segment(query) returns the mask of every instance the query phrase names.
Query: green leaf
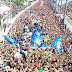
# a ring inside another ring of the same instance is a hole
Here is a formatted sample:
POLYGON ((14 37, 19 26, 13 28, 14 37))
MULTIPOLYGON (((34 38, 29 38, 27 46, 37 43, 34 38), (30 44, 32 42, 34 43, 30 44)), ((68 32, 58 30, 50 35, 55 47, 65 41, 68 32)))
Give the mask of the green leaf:
POLYGON ((46 52, 43 51, 42 53, 44 54, 46 52))
POLYGON ((49 57, 46 53, 46 58, 48 58, 49 57))
POLYGON ((6 51, 10 50, 6 47, 4 47, 5 51, 6 51))
POLYGON ((58 55, 59 54, 56 54, 56 59, 58 55))
POLYGON ((40 70, 39 71, 39 72, 43 72, 43 69, 42 69, 40 70))
POLYGON ((15 48, 16 47, 16 43, 14 43, 15 48))
POLYGON ((64 54, 63 56, 63 60, 65 58, 64 54))
POLYGON ((4 59, 9 59, 9 57, 7 57, 4 59))

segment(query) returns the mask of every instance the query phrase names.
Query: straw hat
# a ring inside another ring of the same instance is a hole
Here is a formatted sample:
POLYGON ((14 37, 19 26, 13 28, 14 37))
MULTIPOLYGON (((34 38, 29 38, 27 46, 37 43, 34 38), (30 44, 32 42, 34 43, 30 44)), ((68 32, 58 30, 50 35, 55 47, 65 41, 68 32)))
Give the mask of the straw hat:
POLYGON ((30 68, 29 71, 32 71, 30 68))
POLYGON ((19 72, 18 69, 15 69, 14 72, 19 72))
POLYGON ((10 66, 7 66, 5 68, 8 72, 10 68, 10 66))
POLYGON ((48 68, 44 68, 44 71, 48 71, 48 68))
POLYGON ((59 72, 62 71, 63 72, 63 69, 59 68, 58 72, 59 70, 59 72))

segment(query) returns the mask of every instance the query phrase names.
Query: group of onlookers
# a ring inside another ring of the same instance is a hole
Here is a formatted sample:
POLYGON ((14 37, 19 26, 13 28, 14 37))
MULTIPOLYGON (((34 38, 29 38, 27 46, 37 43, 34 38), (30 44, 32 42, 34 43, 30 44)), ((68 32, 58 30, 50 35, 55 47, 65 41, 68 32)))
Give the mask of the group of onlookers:
MULTIPOLYGON (((6 71, 21 72, 70 72, 72 71, 71 68, 71 63, 69 61, 68 56, 65 51, 64 47, 66 47, 63 44, 64 40, 63 42, 63 35, 60 31, 59 27, 57 25, 54 17, 52 12, 49 7, 47 1, 45 3, 45 0, 43 6, 40 6, 40 0, 36 5, 24 13, 17 19, 7 35, 8 37, 13 38, 11 37, 16 37, 17 43, 18 41, 18 46, 17 46, 14 44, 9 44, 6 40, 2 43, 2 47, 0 48, 1 50, 0 55, 1 53, 0 60, 1 58, 0 67, 0 72, 6 71), (44 45, 50 45, 45 49, 41 47, 40 49, 36 48, 37 49, 33 49, 30 45, 32 33, 34 30, 35 29, 36 29, 43 33, 44 34, 43 39, 47 38, 48 40, 43 41, 45 42, 44 45), (52 40, 53 42, 54 40, 58 35, 60 36, 60 40, 62 44, 61 45, 62 49, 62 53, 58 54, 56 50, 51 44, 52 40), (30 12, 34 12, 34 14, 30 14, 30 12), (24 36, 24 38, 22 38, 22 35, 25 35, 24 36), (21 39, 20 37, 20 33, 21 35, 21 39), (21 34, 21 31, 23 33, 21 34), (24 26, 24 30, 23 28, 24 26), (21 42, 23 43, 20 43, 21 42)), ((65 32, 66 38, 70 39, 70 36, 68 36, 68 32, 65 32)), ((69 45, 70 42, 67 43, 67 40, 64 42, 69 45)))

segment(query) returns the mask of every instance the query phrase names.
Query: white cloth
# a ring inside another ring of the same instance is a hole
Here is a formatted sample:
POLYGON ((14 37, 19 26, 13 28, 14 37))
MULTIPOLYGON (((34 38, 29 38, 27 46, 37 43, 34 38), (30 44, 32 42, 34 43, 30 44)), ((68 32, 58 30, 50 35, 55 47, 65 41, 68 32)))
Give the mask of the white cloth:
POLYGON ((14 57, 17 58, 21 58, 23 56, 18 52, 16 53, 15 53, 14 57))
POLYGON ((24 52, 27 57, 27 51, 24 51, 24 52))

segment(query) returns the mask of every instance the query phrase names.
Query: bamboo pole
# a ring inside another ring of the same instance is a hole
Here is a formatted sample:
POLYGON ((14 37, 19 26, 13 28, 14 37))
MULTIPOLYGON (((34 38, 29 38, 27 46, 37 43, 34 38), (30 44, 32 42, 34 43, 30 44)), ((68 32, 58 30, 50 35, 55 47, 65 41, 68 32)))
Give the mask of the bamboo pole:
POLYGON ((55 16, 56 16, 57 4, 57 0, 56 0, 56 4, 55 11, 55 16))

